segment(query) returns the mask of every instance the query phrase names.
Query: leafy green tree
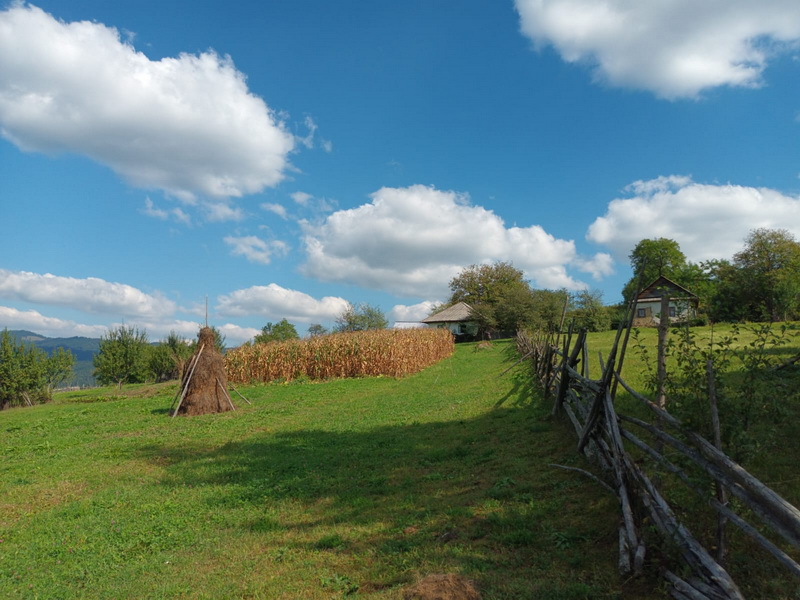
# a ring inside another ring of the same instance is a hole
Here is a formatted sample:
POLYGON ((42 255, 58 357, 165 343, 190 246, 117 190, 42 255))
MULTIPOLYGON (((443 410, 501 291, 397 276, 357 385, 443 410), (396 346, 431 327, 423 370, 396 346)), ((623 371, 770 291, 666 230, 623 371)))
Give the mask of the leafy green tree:
POLYGON ((156 383, 175 379, 176 365, 169 347, 163 343, 148 347, 147 352, 147 361, 148 379, 152 379, 156 383))
POLYGON ((532 327, 541 317, 537 296, 524 278, 523 272, 507 262, 496 262, 492 264, 472 265, 462 270, 450 283, 451 294, 447 307, 463 301, 472 307, 483 330, 498 329, 508 331, 514 331, 522 327, 532 327))
POLYGON ((167 381, 180 378, 183 371, 184 366, 192 354, 192 347, 186 339, 174 331, 171 331, 166 339, 155 345, 149 347, 148 356, 148 365, 149 377, 156 382, 167 381))
POLYGON ((569 300, 569 293, 565 290, 547 290, 538 289, 533 291, 536 310, 532 327, 538 329, 551 332, 557 331, 561 323, 565 305, 569 300))
POLYGON ((745 240, 745 248, 734 256, 733 263, 739 272, 740 300, 747 308, 747 316, 755 320, 779 321, 789 319, 797 314, 800 295, 800 245, 787 230, 758 228, 751 231, 745 240))
POLYGON ((335 325, 334 330, 337 332, 360 331, 380 329, 385 329, 388 325, 388 321, 382 311, 378 308, 365 303, 355 305, 348 303, 347 307, 335 320, 335 325))
POLYGON ((263 327, 261 333, 254 337, 254 343, 267 343, 273 341, 283 341, 300 338, 293 324, 289 323, 285 318, 274 324, 269 322, 263 327))
POLYGON ((56 347, 45 362, 44 369, 44 379, 50 394, 54 388, 70 381, 74 376, 73 368, 75 363, 75 357, 72 352, 60 347, 56 347))
POLYGON ((575 321, 576 326, 580 328, 584 328, 592 332, 604 331, 611 328, 611 314, 603 304, 602 299, 602 293, 598 290, 583 290, 573 295, 573 303, 574 307, 570 315, 575 321))
POLYGON ((681 285, 688 284, 686 280, 688 264, 686 258, 679 245, 675 240, 663 238, 644 239, 639 242, 629 255, 633 275, 623 289, 623 298, 626 303, 630 302, 635 294, 640 275, 642 276, 642 284, 646 286, 662 275, 681 285))
POLYGON ((148 369, 147 361, 148 357, 148 342, 146 332, 134 327, 127 327, 123 325, 115 329, 109 330, 107 334, 101 337, 99 353, 94 357, 95 376, 100 384, 116 383, 120 387, 125 383, 138 383, 146 380, 148 369))
POLYGON ((173 361, 175 365, 174 379, 180 378, 186 363, 190 358, 193 352, 191 343, 184 337, 171 330, 163 344, 168 347, 173 361))
POLYGON ((325 335, 328 333, 328 330, 320 324, 313 324, 308 327, 307 334, 311 337, 315 337, 325 335))
POLYGON ((50 358, 47 353, 31 344, 20 343, 5 329, 0 336, 0 408, 11 405, 18 405, 50 401, 53 387, 65 381, 72 373, 72 367, 74 360, 72 353, 61 348, 56 349, 50 358))

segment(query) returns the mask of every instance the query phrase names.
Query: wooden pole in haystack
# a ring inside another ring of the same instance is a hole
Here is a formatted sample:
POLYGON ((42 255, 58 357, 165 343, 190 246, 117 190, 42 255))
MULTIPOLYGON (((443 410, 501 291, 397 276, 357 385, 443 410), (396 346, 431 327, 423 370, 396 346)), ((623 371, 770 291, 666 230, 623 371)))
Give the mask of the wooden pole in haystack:
MULTIPOLYGON (((173 414, 173 418, 177 415, 184 398, 199 358, 203 351, 204 345, 201 346, 198 352, 190 361, 190 368, 188 372, 188 377, 186 377, 180 388, 180 400, 173 414)), ((173 404, 174 406, 174 399, 173 404)))

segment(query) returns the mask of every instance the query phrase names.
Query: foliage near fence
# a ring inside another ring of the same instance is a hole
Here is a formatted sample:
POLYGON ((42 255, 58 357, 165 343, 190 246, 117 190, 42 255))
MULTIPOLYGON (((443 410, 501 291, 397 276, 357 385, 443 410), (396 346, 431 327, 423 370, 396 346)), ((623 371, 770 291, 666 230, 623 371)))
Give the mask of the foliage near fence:
MULTIPOLYGON (((661 569, 670 596, 679 600, 743 599, 740 588, 725 569, 726 523, 735 526, 795 576, 800 576, 800 566, 796 561, 800 543, 800 511, 720 451, 719 436, 711 443, 690 429, 664 409, 666 400, 655 403, 632 389, 619 375, 626 349, 619 336, 602 366, 600 379, 588 378, 588 353, 584 330, 576 336, 568 335, 562 341, 553 336, 519 337, 518 342, 521 352, 532 359, 534 370, 542 384, 546 396, 554 401, 553 414, 564 410, 575 428, 579 440, 578 450, 590 457, 608 473, 610 483, 598 480, 617 495, 621 512, 619 535, 619 570, 624 575, 642 573, 647 551, 646 530, 658 531, 661 549, 671 549, 673 562, 661 569), (717 537, 710 551, 694 536, 667 499, 663 483, 667 474, 696 494, 719 515, 717 537), (618 384, 655 417, 650 422, 618 412, 614 400, 618 384)), ((716 413, 713 369, 709 360, 708 372, 712 412, 716 413)))
POLYGON ((227 353, 225 357, 226 369, 229 380, 235 383, 290 381, 300 378, 315 380, 352 377, 379 376, 402 377, 419 371, 451 355, 454 349, 453 335, 447 329, 408 329, 404 330, 378 330, 344 333, 314 337, 309 339, 246 345, 227 353))

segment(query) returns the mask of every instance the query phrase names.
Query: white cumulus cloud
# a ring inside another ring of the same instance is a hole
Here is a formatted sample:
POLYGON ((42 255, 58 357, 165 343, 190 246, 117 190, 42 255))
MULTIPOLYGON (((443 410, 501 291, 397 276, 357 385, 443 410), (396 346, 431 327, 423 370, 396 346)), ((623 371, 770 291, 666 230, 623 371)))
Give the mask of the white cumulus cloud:
POLYGON ((55 306, 65 306, 88 313, 104 314, 128 317, 160 318, 175 313, 176 306, 174 302, 160 295, 147 294, 136 288, 126 284, 109 282, 98 278, 76 278, 0 269, 0 298, 13 299, 39 304, 55 306))
POLYGON ((231 254, 238 256, 244 256, 248 261, 265 265, 271 262, 273 255, 285 255, 288 251, 288 247, 284 242, 277 240, 267 242, 255 236, 244 236, 240 237, 232 236, 228 236, 224 238, 224 242, 232 247, 231 254))
POLYGON ((757 87, 762 84, 762 75, 771 57, 800 41, 800 4, 794 0, 682 0, 656 1, 626 0, 516 0, 515 4, 521 19, 521 29, 538 47, 552 45, 565 61, 590 63, 594 67, 596 77, 611 84, 648 90, 664 98, 695 97, 705 89, 721 86, 757 87))
POLYGON ((800 197, 786 195, 775 190, 734 185, 711 185, 696 183, 686 176, 669 176, 647 181, 637 181, 625 188, 632 196, 611 200, 604 216, 597 218, 588 229, 587 240, 609 247, 619 260, 626 260, 629 253, 641 239, 665 237, 677 241, 687 258, 695 262, 715 258, 729 259, 743 247, 744 239, 750 230, 761 227, 787 229, 800 239, 800 197))
POLYGON ((419 185, 406 188, 383 188, 372 194, 370 203, 351 209, 334 212, 318 227, 304 222, 307 260, 302 269, 307 275, 323 280, 349 283, 392 292, 400 295, 432 298, 446 296, 449 282, 460 270, 469 265, 500 260, 512 262, 540 287, 578 289, 586 285, 567 274, 567 266, 573 265, 601 275, 606 272, 603 258, 587 259, 578 256, 573 241, 555 238, 538 225, 527 227, 506 227, 502 219, 490 210, 470 204, 466 195, 419 185))
POLYGON ((0 329, 25 329, 49 337, 69 337, 78 336, 99 338, 107 332, 107 327, 103 325, 90 325, 80 324, 73 321, 46 316, 34 310, 20 310, 0 305, 0 329))
POLYGON ((261 316, 274 320, 286 319, 305 323, 332 321, 347 309, 348 303, 345 299, 337 297, 325 297, 318 299, 299 291, 288 289, 273 283, 266 286, 254 286, 232 292, 218 297, 216 311, 223 316, 261 316))
POLYGON ((440 303, 430 301, 425 301, 412 305, 395 305, 389 313, 389 319, 395 322, 409 322, 413 323, 418 322, 429 315, 435 306, 440 303))
POLYGON ((217 328, 225 338, 225 343, 226 347, 231 347, 243 344, 262 332, 256 328, 244 327, 229 323, 225 323, 217 328))
POLYGON ((231 59, 211 51, 152 60, 121 38, 118 30, 93 21, 64 22, 34 6, 17 3, 0 13, 0 134, 22 149, 52 154, 64 152, 79 153, 109 167, 137 187, 159 189, 189 202, 201 196, 223 199, 255 193, 282 181, 295 140, 278 117, 261 98, 249 92, 244 75, 236 69, 231 59))

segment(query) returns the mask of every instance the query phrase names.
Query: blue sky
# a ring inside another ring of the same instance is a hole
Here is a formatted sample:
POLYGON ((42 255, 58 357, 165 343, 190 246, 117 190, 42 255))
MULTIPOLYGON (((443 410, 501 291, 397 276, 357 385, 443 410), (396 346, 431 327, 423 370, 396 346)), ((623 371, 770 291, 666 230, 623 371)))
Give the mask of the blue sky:
POLYGON ((781 227, 800 237, 800 52, 800 5, 794 0, 641 3, 628 0, 409 1, 123 2, 72 0, 0 4, 0 327, 31 329, 50 336, 99 335, 118 324, 138 325, 157 340, 173 330, 192 338, 209 302, 209 319, 234 345, 247 340, 266 323, 288 318, 302 335, 311 323, 331 324, 347 302, 376 304, 394 321, 418 320, 448 295, 448 280, 471 263, 511 260, 537 288, 600 289, 606 303, 617 302, 630 273, 627 254, 642 237, 675 238, 691 261, 732 257, 753 227, 781 227))

